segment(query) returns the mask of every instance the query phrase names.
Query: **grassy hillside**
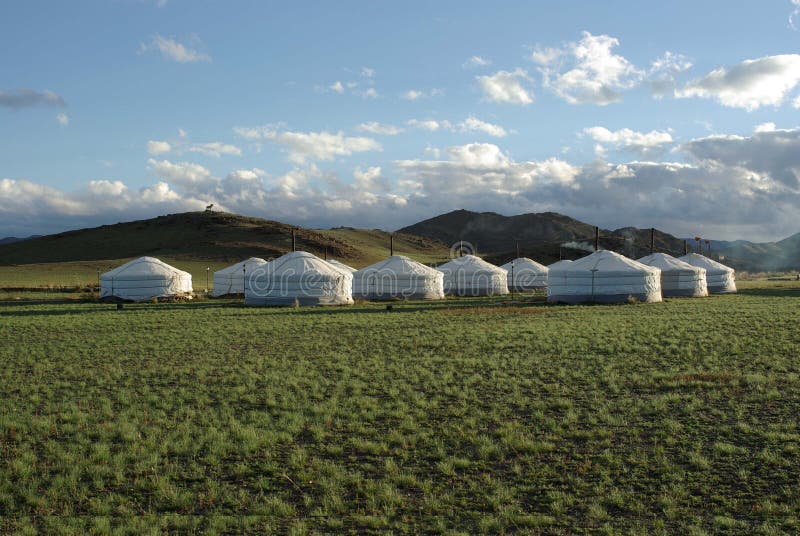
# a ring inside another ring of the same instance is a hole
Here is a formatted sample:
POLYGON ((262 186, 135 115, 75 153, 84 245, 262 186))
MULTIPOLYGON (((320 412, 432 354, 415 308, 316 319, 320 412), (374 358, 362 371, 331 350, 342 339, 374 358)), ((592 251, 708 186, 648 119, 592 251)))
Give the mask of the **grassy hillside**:
MULTIPOLYGON (((98 270, 103 272, 128 260, 144 255, 154 256, 192 274, 196 289, 205 288, 206 267, 210 272, 248 257, 255 256, 272 259, 291 250, 291 226, 279 222, 219 212, 196 212, 163 216, 156 218, 67 232, 0 245, 0 288, 57 285, 84 285, 96 282, 98 270)), ((314 253, 322 257, 326 254, 357 267, 362 267, 386 257, 389 252, 389 232, 348 228, 318 230, 297 228, 296 235, 298 249, 314 253)), ((434 240, 397 234, 395 238, 395 251, 426 262, 445 259, 449 248, 434 240)))
POLYGON ((370 304, 330 309, 264 309, 239 307, 234 301, 129 305, 122 312, 101 304, 0 304, 0 440, 3 450, 0 479, 0 533, 104 533, 200 532, 269 534, 338 533, 421 533, 794 534, 800 532, 800 435, 796 426, 800 399, 800 365, 797 359, 800 288, 786 282, 783 287, 743 289, 742 294, 624 306, 547 306, 534 299, 514 306, 502 299, 453 299, 435 303, 396 303, 394 313, 370 304))

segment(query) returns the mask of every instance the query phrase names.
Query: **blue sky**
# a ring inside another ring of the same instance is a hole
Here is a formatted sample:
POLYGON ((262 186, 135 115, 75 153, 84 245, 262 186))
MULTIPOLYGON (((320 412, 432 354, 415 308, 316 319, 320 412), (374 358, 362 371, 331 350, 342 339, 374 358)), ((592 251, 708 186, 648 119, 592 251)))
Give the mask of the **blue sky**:
POLYGON ((676 234, 764 240, 781 238, 800 230, 794 215, 800 203, 799 57, 794 2, 575 2, 565 3, 504 2, 494 6, 476 2, 210 2, 121 0, 100 2, 24 2, 3 4, 0 30, 0 236, 33 234, 195 209, 212 202, 226 210, 311 226, 351 225, 392 229, 453 209, 491 210, 509 214, 552 209, 604 227, 655 226, 676 234))

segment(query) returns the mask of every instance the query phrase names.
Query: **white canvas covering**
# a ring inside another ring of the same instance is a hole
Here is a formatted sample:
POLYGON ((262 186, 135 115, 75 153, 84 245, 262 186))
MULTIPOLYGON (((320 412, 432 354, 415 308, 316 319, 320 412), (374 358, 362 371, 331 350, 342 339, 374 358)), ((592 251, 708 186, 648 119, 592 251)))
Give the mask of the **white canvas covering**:
POLYGON ((678 258, 682 261, 694 266, 706 269, 706 279, 708 292, 713 294, 724 293, 733 293, 737 292, 735 281, 735 273, 734 269, 724 265, 705 256, 695 253, 691 253, 678 258))
POLYGON ((558 267, 550 267, 548 278, 548 302, 555 303, 623 303, 632 298, 642 302, 658 302, 662 300, 659 269, 643 264, 611 251, 601 250, 571 263, 565 263, 558 267))
POLYGON ((297 303, 301 305, 345 305, 352 304, 352 274, 339 269, 310 253, 304 252, 291 252, 255 269, 246 276, 244 283, 245 305, 291 305, 297 303))
POLYGON ((444 274, 444 288, 445 294, 450 294, 464 296, 504 295, 509 293, 507 282, 508 273, 503 269, 487 262, 475 255, 466 255, 455 259, 438 267, 438 270, 444 274))
POLYGON ((563 259, 551 264, 547 266, 548 270, 548 271, 568 265, 574 261, 567 259, 563 259))
POLYGON ((522 257, 513 260, 499 267, 507 271, 507 282, 509 289, 521 292, 544 288, 547 286, 548 271, 547 267, 529 258, 522 257))
POLYGON ((334 259, 331 259, 327 261, 327 262, 337 268, 353 273, 357 272, 357 270, 339 261, 334 259))
POLYGON ((154 298, 175 297, 192 294, 192 278, 190 274, 173 267, 156 258, 150 257, 140 257, 101 275, 100 279, 101 287, 101 298, 116 298, 133 301, 146 301, 154 298))
POLYGON ((213 289, 210 296, 217 297, 232 294, 243 294, 244 290, 244 278, 246 273, 249 273, 259 267, 268 264, 265 260, 257 257, 253 257, 215 272, 213 276, 213 289))
POLYGON ((655 253, 639 259, 638 262, 661 269, 661 285, 663 297, 702 297, 708 295, 706 280, 706 269, 691 265, 665 253, 655 253))
POLYGON ((443 273, 413 260, 405 256, 396 255, 355 272, 353 282, 353 297, 371 300, 406 299, 444 299, 443 282, 443 273))

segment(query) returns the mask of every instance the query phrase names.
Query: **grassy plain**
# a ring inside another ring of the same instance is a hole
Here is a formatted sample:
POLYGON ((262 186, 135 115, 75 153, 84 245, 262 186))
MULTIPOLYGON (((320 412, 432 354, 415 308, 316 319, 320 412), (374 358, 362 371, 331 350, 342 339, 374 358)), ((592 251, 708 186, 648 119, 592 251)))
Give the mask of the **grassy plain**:
POLYGON ((355 532, 436 533, 797 533, 800 529, 800 331, 800 284, 785 282, 743 283, 741 294, 623 306, 545 306, 541 297, 526 297, 513 304, 503 299, 464 299, 394 305, 360 304, 347 308, 270 309, 244 308, 234 301, 126 305, 123 311, 98 303, 0 303, 0 532, 82 533, 184 531, 275 533, 355 532))

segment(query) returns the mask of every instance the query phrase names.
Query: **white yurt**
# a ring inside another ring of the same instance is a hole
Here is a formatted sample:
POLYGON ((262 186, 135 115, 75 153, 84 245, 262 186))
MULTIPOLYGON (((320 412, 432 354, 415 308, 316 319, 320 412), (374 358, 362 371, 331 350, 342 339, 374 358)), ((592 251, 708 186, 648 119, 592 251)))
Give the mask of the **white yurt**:
POLYGON ((548 275, 548 303, 624 303, 633 298, 641 302, 658 302, 662 300, 659 269, 643 264, 612 251, 600 250, 578 260, 555 267, 550 267, 548 275))
POLYGON ((255 269, 247 275, 244 284, 245 305, 292 305, 296 303, 303 305, 345 305, 352 304, 352 274, 334 267, 322 259, 308 252, 290 252, 255 269))
POLYGON ((444 299, 443 280, 443 274, 435 269, 428 267, 405 256, 396 255, 362 269, 353 274, 353 297, 371 300, 406 299, 444 299))
POLYGON ((244 277, 260 266, 266 265, 268 262, 263 259, 255 257, 253 257, 215 272, 213 276, 213 289, 210 296, 217 297, 233 294, 243 294, 244 290, 244 277))
POLYGON ((708 292, 713 294, 724 293, 733 293, 737 292, 735 281, 735 273, 734 269, 720 263, 702 255, 695 253, 691 253, 678 258, 683 261, 689 264, 706 270, 706 279, 708 292))
POLYGON ((444 274, 444 288, 445 294, 464 296, 504 295, 509 293, 507 281, 508 274, 505 270, 487 262, 475 255, 464 255, 442 265, 437 269, 444 274))
POLYGON ((520 292, 546 288, 547 284, 548 271, 547 267, 529 258, 521 257, 513 260, 501 266, 508 273, 507 282, 509 289, 520 292))
POLYGON ((637 260, 638 262, 661 269, 661 285, 663 297, 703 297, 708 295, 706 280, 706 269, 690 265, 666 253, 654 253, 637 260))
POLYGON ((572 260, 568 259, 564 259, 555 262, 547 266, 548 270, 553 270, 554 268, 558 268, 569 265, 569 264, 573 262, 572 260))
POLYGON ((351 273, 355 273, 357 270, 354 268, 334 259, 329 259, 331 260, 327 260, 327 262, 335 267, 346 271, 351 273))
POLYGON ((155 298, 161 298, 187 296, 192 295, 192 275, 173 267, 156 258, 146 256, 135 259, 101 275, 100 279, 101 287, 101 298, 114 298, 133 301, 145 301, 155 298))

